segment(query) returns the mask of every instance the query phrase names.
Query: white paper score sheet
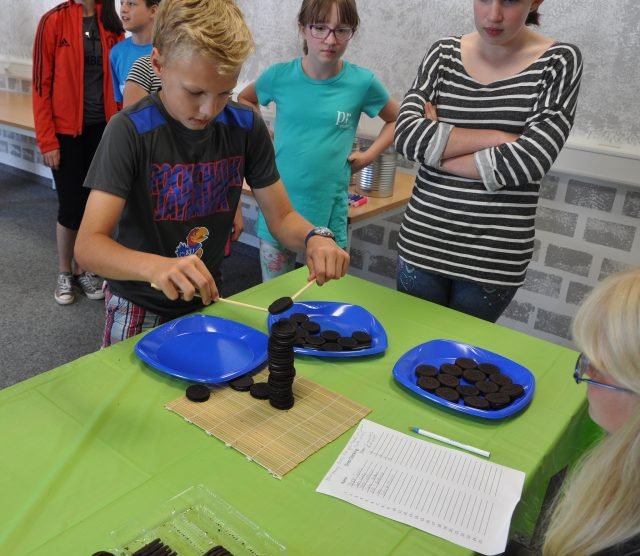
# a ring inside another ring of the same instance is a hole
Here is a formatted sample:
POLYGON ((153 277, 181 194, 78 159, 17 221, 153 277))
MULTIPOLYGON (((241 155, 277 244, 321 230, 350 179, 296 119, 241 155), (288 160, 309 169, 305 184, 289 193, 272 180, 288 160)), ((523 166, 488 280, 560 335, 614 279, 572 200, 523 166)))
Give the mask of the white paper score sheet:
POLYGON ((522 491, 525 476, 523 472, 489 462, 484 459, 404 434, 365 419, 361 421, 351 439, 318 487, 316 491, 339 498, 367 510, 425 531, 485 555, 492 555, 502 553, 506 546, 511 518, 522 491))

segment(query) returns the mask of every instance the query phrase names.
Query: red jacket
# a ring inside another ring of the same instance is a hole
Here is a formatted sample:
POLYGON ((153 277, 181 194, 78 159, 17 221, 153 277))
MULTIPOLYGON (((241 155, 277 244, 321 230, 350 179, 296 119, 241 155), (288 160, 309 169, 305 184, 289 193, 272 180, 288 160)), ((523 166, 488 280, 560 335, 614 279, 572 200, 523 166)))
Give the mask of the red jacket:
MULTIPOLYGON (((33 50, 33 109, 37 142, 42 154, 59 148, 56 133, 76 136, 82 133, 83 116, 84 64, 83 29, 83 6, 71 0, 66 0, 43 15, 37 28, 33 50)), ((112 47, 124 38, 124 34, 118 34, 107 31, 103 28, 100 18, 102 7, 101 0, 96 1, 96 12, 102 47, 105 117, 107 122, 118 109, 114 97, 109 60, 109 54, 112 47)))

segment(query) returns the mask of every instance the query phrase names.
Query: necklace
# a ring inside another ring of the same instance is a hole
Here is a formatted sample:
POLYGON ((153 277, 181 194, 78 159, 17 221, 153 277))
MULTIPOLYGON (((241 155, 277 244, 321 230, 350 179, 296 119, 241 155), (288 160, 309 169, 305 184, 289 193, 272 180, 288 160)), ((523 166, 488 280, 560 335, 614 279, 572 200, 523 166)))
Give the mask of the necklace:
POLYGON ((83 33, 85 38, 89 39, 93 36, 95 29, 95 15, 94 15, 84 19, 89 19, 88 26, 84 31, 83 33))

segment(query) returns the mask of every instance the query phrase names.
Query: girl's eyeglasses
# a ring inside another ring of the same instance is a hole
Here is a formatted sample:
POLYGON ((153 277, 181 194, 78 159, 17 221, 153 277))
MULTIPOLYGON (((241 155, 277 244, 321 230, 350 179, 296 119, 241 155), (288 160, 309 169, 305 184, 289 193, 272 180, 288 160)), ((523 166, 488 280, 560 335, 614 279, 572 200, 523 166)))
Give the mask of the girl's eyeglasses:
POLYGON ((333 33, 336 41, 341 42, 349 41, 354 36, 354 29, 351 27, 338 27, 334 29, 325 24, 309 24, 308 26, 312 37, 316 39, 323 40, 329 37, 329 35, 333 33))
POLYGON ((632 391, 622 387, 606 384, 593 379, 587 378, 583 376, 590 367, 593 368, 590 361, 582 352, 578 357, 573 375, 577 385, 583 382, 608 389, 629 393, 634 393, 632 391))

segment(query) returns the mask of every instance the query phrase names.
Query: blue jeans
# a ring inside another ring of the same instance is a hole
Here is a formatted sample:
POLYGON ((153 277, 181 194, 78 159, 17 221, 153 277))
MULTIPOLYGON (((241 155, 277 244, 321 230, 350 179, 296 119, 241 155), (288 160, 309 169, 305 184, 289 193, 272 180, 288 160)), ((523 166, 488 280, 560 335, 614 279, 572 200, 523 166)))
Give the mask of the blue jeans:
POLYGON ((398 258, 397 283, 397 289, 402 292, 463 312, 487 321, 494 322, 498 319, 514 297, 518 287, 507 287, 489 286, 461 280, 456 280, 424 270, 398 258))

